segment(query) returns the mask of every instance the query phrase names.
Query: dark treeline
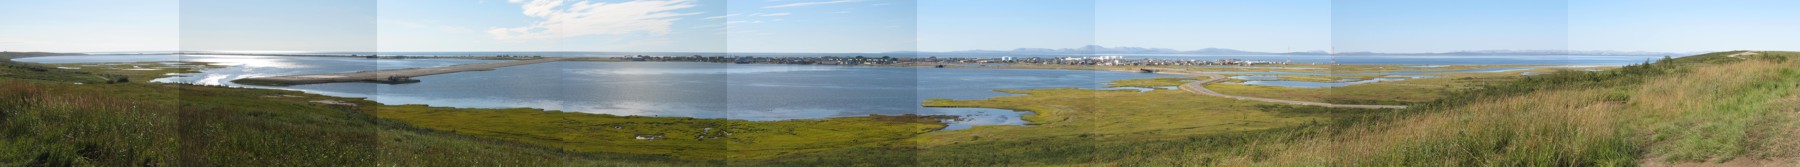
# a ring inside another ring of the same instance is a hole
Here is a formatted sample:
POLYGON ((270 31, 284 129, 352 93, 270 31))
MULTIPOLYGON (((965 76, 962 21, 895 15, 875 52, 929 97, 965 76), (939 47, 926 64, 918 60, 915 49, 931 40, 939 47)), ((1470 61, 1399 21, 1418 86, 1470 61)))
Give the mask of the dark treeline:
POLYGON ((0 51, 0 60, 4 60, 9 61, 16 58, 36 57, 45 56, 56 56, 79 55, 85 55, 87 54, 75 53, 64 53, 42 52, 20 52, 4 51, 0 51))

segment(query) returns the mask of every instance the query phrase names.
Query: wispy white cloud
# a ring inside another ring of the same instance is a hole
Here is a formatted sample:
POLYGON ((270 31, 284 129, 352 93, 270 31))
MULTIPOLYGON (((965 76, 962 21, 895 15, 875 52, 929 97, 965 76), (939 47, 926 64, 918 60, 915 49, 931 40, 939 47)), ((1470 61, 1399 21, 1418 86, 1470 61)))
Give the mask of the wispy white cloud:
POLYGON ((720 35, 737 36, 764 36, 773 35, 773 33, 764 31, 748 29, 729 29, 731 30, 722 31, 720 35))
POLYGON ((441 26, 437 29, 442 32, 449 33, 470 33, 474 32, 474 30, 462 27, 454 26, 441 26))
POLYGON ((721 19, 729 17, 741 15, 739 14, 729 14, 725 15, 709 17, 703 18, 706 19, 721 19))
POLYGON ((619 35, 643 32, 653 35, 663 35, 671 32, 670 27, 679 17, 700 14, 698 13, 678 13, 673 11, 696 6, 689 0, 642 0, 614 3, 581 1, 570 4, 563 0, 509 0, 509 2, 521 4, 525 15, 542 19, 528 26, 507 28, 492 28, 486 32, 495 39, 504 40, 521 40, 555 38, 594 35, 619 35))
POLYGON ((634 48, 652 47, 659 46, 665 46, 673 44, 674 40, 658 37, 659 38, 637 39, 626 41, 615 41, 615 43, 623 43, 623 45, 611 49, 618 50, 626 50, 634 48))
POLYGON ((476 31, 474 30, 460 26, 456 26, 439 24, 435 21, 429 21, 419 22, 399 20, 394 20, 390 21, 378 21, 377 25, 388 24, 396 25, 401 28, 410 29, 435 29, 441 32, 450 33, 472 33, 476 31))
POLYGON ((791 13, 783 12, 781 13, 757 13, 753 15, 756 16, 769 17, 774 16, 784 16, 791 15, 791 13))
POLYGON ((809 6, 820 5, 833 4, 844 3, 859 2, 863 0, 834 0, 832 1, 805 2, 801 2, 782 4, 778 5, 766 6, 763 8, 777 8, 796 7, 809 6))
POLYGON ((722 28, 726 25, 722 24, 707 24, 705 25, 701 25, 690 27, 696 29, 717 28, 722 28))

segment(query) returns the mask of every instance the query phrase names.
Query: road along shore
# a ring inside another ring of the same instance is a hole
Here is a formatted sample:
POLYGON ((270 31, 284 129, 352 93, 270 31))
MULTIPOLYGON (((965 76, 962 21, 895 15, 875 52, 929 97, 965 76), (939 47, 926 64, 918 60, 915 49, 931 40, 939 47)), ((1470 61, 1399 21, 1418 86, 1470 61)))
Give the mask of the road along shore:
POLYGON ((1182 90, 1197 94, 1241 100, 1247 100, 1269 102, 1299 105, 1305 105, 1338 108, 1355 108, 1378 109, 1403 109, 1407 107, 1402 105, 1365 105, 1343 104, 1335 104, 1319 102, 1315 102, 1291 100, 1241 96, 1222 94, 1211 90, 1204 87, 1205 84, 1221 81, 1227 78, 1223 75, 1211 73, 1185 72, 1185 70, 1178 70, 1158 69, 1159 73, 1164 73, 1188 75, 1205 76, 1210 77, 1209 79, 1185 84, 1178 86, 1182 90))

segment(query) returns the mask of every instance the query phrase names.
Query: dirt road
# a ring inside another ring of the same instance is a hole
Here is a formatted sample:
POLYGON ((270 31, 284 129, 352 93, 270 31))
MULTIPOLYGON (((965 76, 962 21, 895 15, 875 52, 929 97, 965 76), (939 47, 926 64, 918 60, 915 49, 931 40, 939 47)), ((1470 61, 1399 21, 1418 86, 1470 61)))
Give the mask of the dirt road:
POLYGON ((1198 94, 1234 99, 1281 103, 1299 105, 1305 105, 1340 108, 1356 108, 1379 109, 1403 109, 1408 106, 1396 105, 1363 105, 1341 104, 1336 104, 1317 102, 1302 101, 1278 99, 1229 95, 1215 92, 1204 87, 1205 84, 1216 82, 1226 79, 1224 75, 1208 73, 1188 72, 1181 70, 1157 69, 1167 71, 1178 71, 1176 72, 1160 72, 1163 73, 1201 76, 1206 76, 1211 78, 1205 80, 1184 84, 1178 87, 1182 90, 1198 94))

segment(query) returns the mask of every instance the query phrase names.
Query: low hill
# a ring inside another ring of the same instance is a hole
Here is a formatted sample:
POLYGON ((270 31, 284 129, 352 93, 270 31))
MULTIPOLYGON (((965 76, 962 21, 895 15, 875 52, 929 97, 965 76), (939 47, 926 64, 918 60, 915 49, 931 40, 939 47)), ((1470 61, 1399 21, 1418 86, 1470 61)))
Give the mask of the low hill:
MULTIPOLYGON (((1089 137, 1107 130, 1093 126, 1069 136, 981 142, 974 141, 906 150, 853 149, 733 164, 792 165, 845 165, 898 164, 932 166, 998 166, 1021 165, 1050 166, 1621 166, 1710 164, 1752 166, 1791 166, 1800 162, 1800 104, 1800 59, 1800 53, 1735 51, 1697 55, 1600 71, 1569 70, 1527 77, 1455 91, 1438 100, 1413 105, 1408 110, 1390 111, 1347 110, 1310 107, 1270 107, 1271 112, 1286 115, 1333 113, 1332 120, 1264 130, 1228 133, 1170 136, 1177 139, 1128 141, 1089 137)), ((1209 123, 1221 120, 1179 120, 1185 123, 1209 123)), ((973 134, 984 140, 1005 134, 973 134)))
POLYGON ((1429 104, 1415 105, 1415 109, 1326 126, 1302 127, 1249 139, 1254 143, 1207 152, 1183 153, 1147 158, 1154 161, 1143 163, 1206 164, 1230 166, 1253 165, 1330 166, 1622 166, 1721 163, 1726 165, 1781 166, 1800 164, 1800 105, 1800 60, 1800 52, 1733 51, 1712 53, 1629 66, 1607 71, 1566 71, 1463 91, 1429 104))
POLYGON ((169 84, 117 82, 113 84, 93 84, 113 75, 51 68, 29 63, 0 62, 0 101, 0 166, 397 166, 678 166, 715 165, 720 162, 678 160, 662 156, 588 153, 572 153, 554 148, 475 137, 417 127, 395 121, 377 118, 370 112, 380 105, 364 99, 330 97, 291 91, 169 84))
MULTIPOLYGON (((874 140, 846 138, 849 144, 872 143, 853 147, 813 148, 799 152, 769 148, 743 160, 710 152, 678 149, 673 152, 727 158, 714 160, 661 156, 569 151, 617 149, 573 142, 556 136, 598 132, 576 128, 550 129, 508 124, 474 124, 441 118, 455 115, 470 120, 497 117, 505 111, 471 112, 439 108, 371 114, 382 105, 363 99, 329 97, 289 91, 167 84, 116 82, 104 85, 105 75, 10 62, 0 68, 0 115, 0 161, 0 166, 198 166, 225 164, 239 166, 899 166, 1619 166, 1700 164, 1789 166, 1800 163, 1800 87, 1800 52, 1732 51, 1683 57, 1601 71, 1570 70, 1525 77, 1451 92, 1434 101, 1417 103, 1405 110, 1349 110, 1296 106, 1237 106, 1256 113, 1190 113, 1184 117, 1134 113, 1130 110, 1099 110, 1103 114, 1049 113, 1035 117, 1100 122, 987 128, 1062 128, 1057 131, 1023 134, 978 133, 974 130, 926 134, 955 140, 890 141, 907 135, 874 140), (1250 118, 1322 118, 1281 121, 1280 126, 1250 118), (1118 120, 1149 120, 1160 126, 1103 126, 1145 124, 1118 120), (1146 131, 1142 128, 1183 127, 1177 131, 1146 131), (539 131, 505 134, 509 128, 539 131), (1224 122, 1225 126, 1193 125, 1224 122)), ((1099 96, 1157 103, 1207 97, 1176 93, 1168 94, 1045 88, 1029 92, 1090 101, 1099 96)), ((533 115, 510 115, 520 120, 550 120, 554 118, 615 119, 607 116, 541 113, 533 115)), ((765 138, 801 148, 810 136, 789 135, 765 138)), ((1120 106, 1138 110, 1175 108, 1180 105, 1143 104, 1120 106)), ((846 131, 823 126, 807 126, 823 134, 846 131)), ((563 121, 536 121, 537 125, 568 124, 563 121)), ((1015 98, 1060 98, 1033 94, 1015 98)), ((1026 108, 1048 102, 1019 103, 1026 108)), ((1076 107, 1068 112, 1095 111, 1076 107)), ((898 124, 915 121, 887 121, 898 124)))

